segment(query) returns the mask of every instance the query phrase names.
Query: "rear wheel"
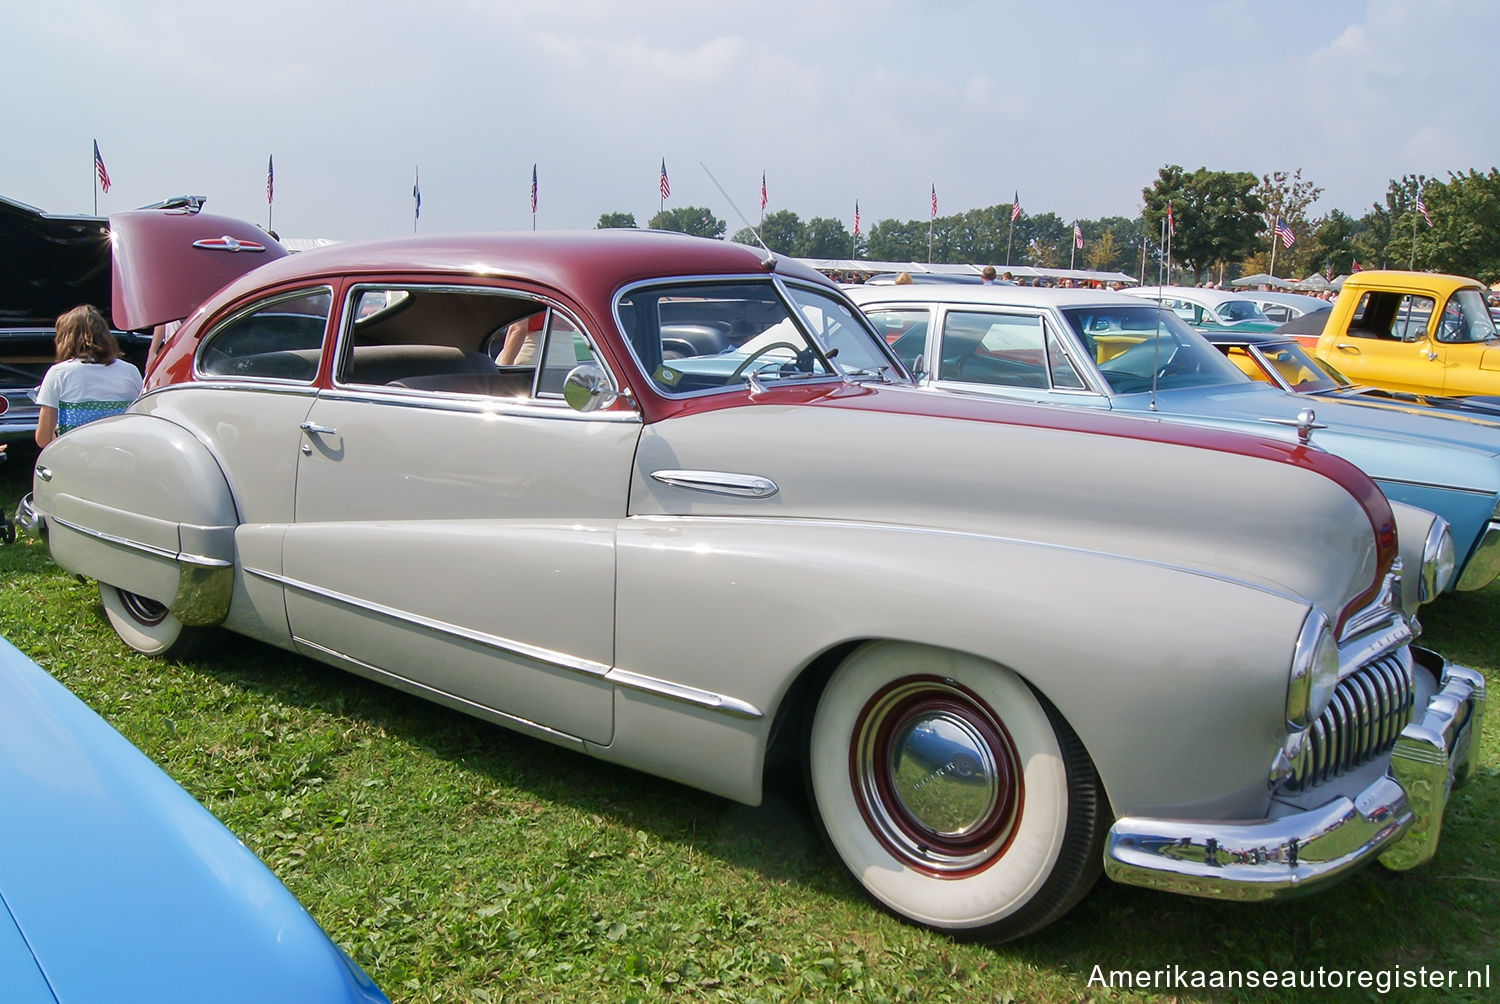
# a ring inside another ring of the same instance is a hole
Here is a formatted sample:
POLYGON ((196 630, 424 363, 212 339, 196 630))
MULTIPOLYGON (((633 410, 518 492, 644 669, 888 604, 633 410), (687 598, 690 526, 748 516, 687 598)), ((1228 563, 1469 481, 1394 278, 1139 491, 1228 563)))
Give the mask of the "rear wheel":
POLYGON ((99 588, 100 597, 111 626, 128 647, 143 654, 177 660, 187 659, 206 650, 215 630, 210 627, 186 626, 162 604, 155 600, 100 582, 99 588))
POLYGON ((966 940, 1004 941, 1031 933, 1061 916, 1087 892, 1102 870, 1102 848, 1106 819, 1099 779, 1081 743, 1057 713, 1014 674, 993 663, 964 654, 901 643, 879 642, 861 647, 832 674, 814 713, 809 740, 809 785, 825 835, 852 874, 875 900, 903 918, 966 940))

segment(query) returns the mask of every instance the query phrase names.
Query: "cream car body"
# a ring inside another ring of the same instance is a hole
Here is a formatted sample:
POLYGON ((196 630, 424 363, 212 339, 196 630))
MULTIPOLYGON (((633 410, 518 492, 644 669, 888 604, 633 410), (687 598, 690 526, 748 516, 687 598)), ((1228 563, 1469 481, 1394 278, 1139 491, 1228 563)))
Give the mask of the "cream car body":
MULTIPOLYGON (((908 919, 966 937, 1015 938, 1056 919, 1084 894, 1105 863, 1118 879, 1203 894, 1262 898, 1323 883, 1380 854, 1407 867, 1430 856, 1443 799, 1417 795, 1415 779, 1464 777, 1483 692, 1477 675, 1410 648, 1392 511, 1371 482, 1346 462, 1292 445, 1162 422, 931 394, 917 388, 851 303, 813 271, 732 245, 656 233, 430 238, 328 249, 262 265, 194 309, 130 413, 72 431, 42 452, 26 527, 46 534, 58 564, 98 580, 112 622, 135 648, 172 654, 215 625, 375 678, 537 737, 753 804, 770 759, 803 763, 820 823, 855 878, 879 902, 908 919), (537 317, 547 347, 528 371, 497 364, 514 321, 537 317), (1267 847, 1260 863, 1217 885, 1218 854, 1267 847), (1442 688, 1449 719, 1433 739, 1406 736, 1442 688), (1334 756, 1325 740, 1364 734, 1334 756), (1193 851, 1162 854, 1164 834, 1193 851)), ((169 227, 228 234, 228 221, 181 218, 169 227)), ((138 323, 184 304, 125 310, 138 323)), ((134 254, 126 220, 116 223, 124 258, 134 254)))

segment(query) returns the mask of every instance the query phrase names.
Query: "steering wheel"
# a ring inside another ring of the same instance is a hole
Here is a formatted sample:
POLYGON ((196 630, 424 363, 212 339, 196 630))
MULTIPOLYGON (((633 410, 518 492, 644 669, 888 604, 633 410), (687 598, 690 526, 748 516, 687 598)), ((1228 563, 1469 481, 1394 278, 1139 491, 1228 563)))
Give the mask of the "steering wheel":
POLYGON ((738 380, 748 368, 763 356, 776 349, 783 348, 791 350, 796 356, 804 350, 800 347, 786 341, 776 341, 754 351, 737 366, 729 379, 729 383, 738 380))

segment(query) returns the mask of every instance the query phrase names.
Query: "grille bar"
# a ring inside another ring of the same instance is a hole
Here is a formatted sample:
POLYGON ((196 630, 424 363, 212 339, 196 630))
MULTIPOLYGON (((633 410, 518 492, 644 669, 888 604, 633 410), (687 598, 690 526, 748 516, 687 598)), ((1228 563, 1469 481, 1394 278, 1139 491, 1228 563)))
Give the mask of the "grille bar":
POLYGON ((1325 711, 1309 726, 1306 743, 1293 764, 1293 773, 1285 786, 1291 790, 1302 791, 1354 769, 1389 751, 1413 714, 1415 695, 1415 676, 1408 649, 1402 648, 1356 669, 1340 681, 1325 711))

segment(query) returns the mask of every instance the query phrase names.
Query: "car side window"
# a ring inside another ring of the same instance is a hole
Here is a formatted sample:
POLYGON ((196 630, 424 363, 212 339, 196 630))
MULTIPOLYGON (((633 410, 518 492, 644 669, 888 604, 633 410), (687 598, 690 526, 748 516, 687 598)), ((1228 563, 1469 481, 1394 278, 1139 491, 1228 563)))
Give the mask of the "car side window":
POLYGON ((347 386, 383 387, 424 393, 522 399, 541 397, 560 399, 563 378, 579 359, 593 359, 591 344, 573 322, 543 302, 498 290, 411 286, 391 287, 367 285, 354 288, 334 373, 335 383, 347 386))
POLYGON ((201 341, 196 363, 198 375, 209 378, 241 378, 310 383, 316 378, 332 302, 332 289, 322 287, 278 296, 236 314, 210 331, 201 341))
POLYGON ((1050 386, 1043 320, 1037 316, 980 312, 950 311, 944 319, 939 350, 940 360, 938 375, 940 379, 992 385, 1046 389, 1050 386))
POLYGON ((929 327, 929 310, 924 309, 894 309, 868 311, 867 315, 877 331, 909 370, 915 370, 918 359, 924 355, 926 338, 929 327))

